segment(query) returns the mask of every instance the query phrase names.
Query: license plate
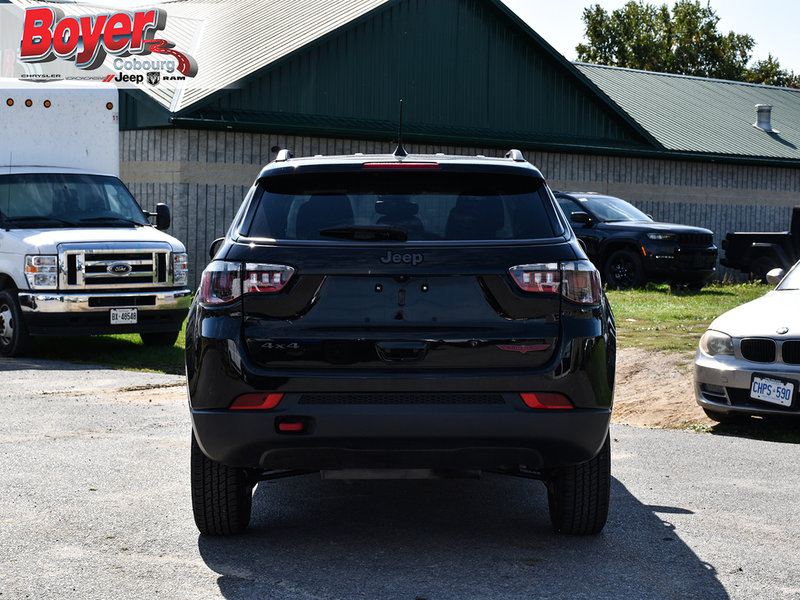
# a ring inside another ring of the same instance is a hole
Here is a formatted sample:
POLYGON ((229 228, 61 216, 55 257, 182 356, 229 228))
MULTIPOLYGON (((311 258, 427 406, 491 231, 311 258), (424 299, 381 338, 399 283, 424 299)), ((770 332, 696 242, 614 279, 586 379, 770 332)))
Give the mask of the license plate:
POLYGON ((136 324, 138 320, 138 308, 120 308, 118 309, 110 309, 110 324, 117 325, 136 324))
POLYGON ((793 398, 795 383, 790 381, 782 380, 761 376, 753 376, 751 381, 750 396, 751 398, 787 407, 791 406, 793 398))

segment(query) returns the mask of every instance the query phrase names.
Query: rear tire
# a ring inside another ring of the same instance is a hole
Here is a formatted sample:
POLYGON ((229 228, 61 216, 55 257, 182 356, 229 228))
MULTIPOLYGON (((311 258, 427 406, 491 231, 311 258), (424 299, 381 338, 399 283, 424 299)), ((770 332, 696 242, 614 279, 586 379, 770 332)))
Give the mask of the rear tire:
POLYGON ((610 496, 611 471, 610 438, 608 434, 599 453, 588 462, 555 470, 551 480, 547 482, 549 510, 552 526, 559 533, 573 535, 591 535, 599 533, 603 528, 607 519, 610 496))
POLYGON ((21 315, 21 311, 15 293, 4 289, 0 294, 0 355, 7 357, 16 357, 24 355, 29 349, 31 340, 21 315))
POLYGON ((207 457, 200 448, 192 433, 191 448, 191 488, 194 519, 200 533, 213 536, 224 536, 241 534, 249 524, 251 513, 253 484, 246 470, 233 468, 217 462, 207 457))
POLYGON ((144 333, 140 333, 140 337, 144 345, 149 346, 174 346, 180 332, 178 330, 173 332, 144 333))
POLYGON ((639 286, 643 281, 643 270, 640 259, 633 251, 626 249, 620 249, 612 253, 606 261, 603 273, 605 281, 609 288, 616 289, 627 289, 639 286))

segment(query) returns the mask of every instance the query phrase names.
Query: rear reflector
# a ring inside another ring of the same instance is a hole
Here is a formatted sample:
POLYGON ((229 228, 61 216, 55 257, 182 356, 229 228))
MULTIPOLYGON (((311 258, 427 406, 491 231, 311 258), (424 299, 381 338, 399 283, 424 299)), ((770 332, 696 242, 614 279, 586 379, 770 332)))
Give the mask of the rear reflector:
POLYGON ((528 407, 536 409, 572 409, 573 405, 564 395, 557 393, 546 393, 541 392, 537 393, 520 393, 521 398, 528 407))
POLYGON ((301 432, 305 430, 305 423, 302 421, 290 421, 282 421, 277 424, 277 428, 279 432, 294 433, 301 432))
POLYGON ((266 410, 275 408, 281 401, 283 394, 277 393, 266 394, 262 393, 252 393, 239 396, 234 401, 230 407, 231 409, 248 410, 266 410))
POLYGON ((438 163, 432 162, 373 162, 369 163, 365 163, 361 166, 365 169, 439 169, 440 167, 438 163))

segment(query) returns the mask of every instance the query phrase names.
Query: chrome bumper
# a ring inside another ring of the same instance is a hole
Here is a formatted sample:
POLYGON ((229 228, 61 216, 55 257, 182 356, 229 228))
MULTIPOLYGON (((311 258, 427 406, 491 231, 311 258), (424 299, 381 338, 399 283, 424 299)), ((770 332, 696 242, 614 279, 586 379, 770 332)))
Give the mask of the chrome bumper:
POLYGON ((19 292, 18 297, 21 310, 25 313, 45 313, 106 312, 111 308, 124 308, 135 307, 142 311, 188 309, 191 303, 191 292, 188 288, 180 290, 138 292, 132 293, 117 292, 111 293, 81 293, 83 294, 48 292, 19 292))

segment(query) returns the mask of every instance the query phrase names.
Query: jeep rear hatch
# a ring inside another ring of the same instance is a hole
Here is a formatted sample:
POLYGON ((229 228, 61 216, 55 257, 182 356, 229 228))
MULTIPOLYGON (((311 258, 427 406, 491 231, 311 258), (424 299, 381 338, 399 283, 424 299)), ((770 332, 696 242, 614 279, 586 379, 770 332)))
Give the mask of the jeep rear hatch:
POLYGON ((273 368, 375 368, 404 370, 502 368, 537 368, 551 361, 558 347, 563 272, 577 258, 555 214, 551 198, 541 179, 527 175, 434 171, 379 172, 371 169, 367 172, 288 175, 265 178, 242 227, 243 238, 229 250, 223 270, 237 264, 243 302, 243 324, 248 353, 257 363, 273 368))

